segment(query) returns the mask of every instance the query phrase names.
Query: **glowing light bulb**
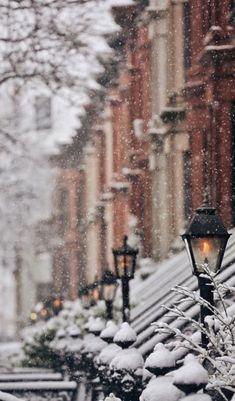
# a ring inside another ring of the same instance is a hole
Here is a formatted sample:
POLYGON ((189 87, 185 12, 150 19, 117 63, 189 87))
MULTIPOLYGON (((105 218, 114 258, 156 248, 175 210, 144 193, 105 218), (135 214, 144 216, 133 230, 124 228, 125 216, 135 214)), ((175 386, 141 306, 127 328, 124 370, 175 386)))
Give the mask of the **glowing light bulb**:
POLYGON ((34 312, 33 311, 30 315, 30 319, 33 321, 37 320, 37 314, 34 312))
POLYGON ((124 268, 122 269, 126 268, 126 259, 124 256, 121 260, 121 268, 124 268))
POLYGON ((59 308, 61 306, 61 302, 60 299, 55 299, 53 303, 54 307, 59 308))
POLYGON ((210 243, 207 241, 203 241, 202 246, 202 253, 203 253, 205 257, 207 257, 211 249, 210 243))
POLYGON ((43 318, 47 316, 48 314, 48 312, 46 308, 42 308, 44 309, 41 309, 40 314, 42 318, 43 316, 43 318))

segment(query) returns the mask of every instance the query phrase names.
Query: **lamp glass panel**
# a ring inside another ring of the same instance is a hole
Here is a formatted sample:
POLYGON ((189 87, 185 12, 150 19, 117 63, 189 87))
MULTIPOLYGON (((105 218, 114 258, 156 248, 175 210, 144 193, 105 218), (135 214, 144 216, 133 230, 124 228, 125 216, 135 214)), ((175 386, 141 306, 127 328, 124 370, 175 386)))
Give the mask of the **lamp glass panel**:
POLYGON ((84 307, 90 306, 89 305, 89 301, 90 303, 89 296, 88 294, 83 294, 82 297, 82 303, 84 307))
POLYGON ((96 301, 99 299, 99 291, 98 287, 96 288, 94 288, 91 293, 91 298, 96 301))
POLYGON ((192 270, 193 274, 194 272, 194 261, 192 260, 191 249, 189 246, 189 241, 188 239, 184 239, 184 242, 188 257, 192 270))
POLYGON ((209 268, 211 272, 216 272, 219 267, 218 263, 220 259, 220 255, 223 250, 224 241, 222 238, 210 237, 205 237, 203 238, 191 238, 191 244, 192 250, 194 257, 196 266, 195 266, 198 273, 204 273, 205 271, 203 267, 205 264, 209 268))
POLYGON ((108 301, 112 301, 114 299, 116 288, 116 284, 105 284, 103 287, 103 294, 104 300, 108 301))
POLYGON ((61 300, 58 298, 56 298, 53 302, 53 306, 56 308, 60 308, 61 306, 61 300))
POLYGON ((131 273, 133 260, 133 256, 131 255, 122 255, 118 256, 118 268, 120 277, 127 275, 130 275, 131 273))

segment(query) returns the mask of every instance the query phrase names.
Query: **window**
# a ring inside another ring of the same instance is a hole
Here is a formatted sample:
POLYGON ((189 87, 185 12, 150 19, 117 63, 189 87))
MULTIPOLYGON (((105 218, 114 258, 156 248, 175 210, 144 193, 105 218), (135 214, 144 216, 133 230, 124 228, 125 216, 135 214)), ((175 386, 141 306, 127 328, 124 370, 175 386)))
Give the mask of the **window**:
POLYGON ((184 192, 184 216, 187 220, 191 213, 191 154, 189 150, 187 150, 183 152, 183 156, 184 174, 184 180, 183 184, 184 192))
POLYGON ((66 233, 68 224, 68 191, 64 189, 62 189, 60 194, 59 205, 59 233, 62 237, 66 233))
POLYGON ((51 127, 51 98, 47 96, 37 96, 35 99, 35 121, 36 129, 39 130, 50 129, 51 127))
POLYGON ((37 302, 41 302, 46 299, 48 298, 49 294, 53 293, 52 292, 52 287, 51 283, 38 283, 36 288, 37 294, 37 302))
POLYGON ((62 281, 61 282, 61 286, 60 293, 63 298, 68 298, 69 296, 70 277, 69 272, 68 258, 64 255, 61 258, 60 262, 61 276, 62 281))
POLYGON ((80 187, 77 192, 77 226, 80 227, 82 223, 85 216, 84 217, 84 212, 83 195, 82 188, 80 187))
POLYGON ((191 24, 190 19, 191 17, 190 6, 189 2, 185 2, 183 6, 184 18, 184 25, 183 29, 184 31, 184 45, 183 43, 184 49, 184 65, 185 69, 188 69, 191 65, 191 24))
POLYGON ((235 225, 235 101, 233 101, 231 105, 231 118, 232 144, 231 150, 232 172, 232 178, 231 176, 232 182, 232 200, 231 198, 232 206, 232 223, 234 227, 235 225))

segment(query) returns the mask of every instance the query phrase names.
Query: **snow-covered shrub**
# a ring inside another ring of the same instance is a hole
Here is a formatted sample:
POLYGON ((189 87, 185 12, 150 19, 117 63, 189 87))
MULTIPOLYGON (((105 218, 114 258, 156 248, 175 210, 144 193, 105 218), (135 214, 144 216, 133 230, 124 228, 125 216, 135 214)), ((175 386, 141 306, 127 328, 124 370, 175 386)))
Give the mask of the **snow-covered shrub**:
POLYGON ((178 300, 171 306, 163 306, 169 313, 169 317, 173 318, 173 322, 176 322, 175 318, 183 320, 182 328, 178 325, 171 322, 158 322, 153 324, 156 326, 156 331, 169 337, 174 336, 175 340, 168 344, 173 347, 174 351, 185 349, 185 351, 193 352, 208 370, 209 376, 209 382, 207 386, 207 391, 212 394, 216 393, 222 399, 230 399, 231 395, 235 390, 235 304, 227 305, 226 300, 226 295, 231 295, 235 292, 235 288, 228 285, 220 283, 217 277, 208 270, 205 265, 206 272, 203 276, 210 279, 214 294, 215 306, 211 305, 196 292, 182 286, 178 286, 173 289, 178 300), (207 309, 211 314, 206 317, 204 324, 199 322, 195 314, 191 315, 183 305, 187 305, 192 308, 196 305, 207 309), (208 340, 208 344, 205 348, 198 339, 203 334, 208 340), (192 332, 198 332, 199 336, 197 336, 192 332))
POLYGON ((61 365, 62 359, 62 353, 58 351, 56 344, 58 338, 58 334, 62 329, 65 333, 64 344, 64 359, 66 359, 67 349, 70 345, 71 341, 69 338, 69 332, 70 328, 76 326, 80 331, 82 337, 85 333, 85 330, 88 323, 92 319, 105 316, 105 305, 103 301, 98 301, 98 303, 88 309, 83 308, 81 301, 79 299, 73 302, 65 302, 63 310, 56 316, 51 318, 46 322, 40 322, 23 331, 23 350, 24 354, 22 364, 25 366, 33 366, 57 369, 61 365))
POLYGON ((50 346, 50 344, 55 337, 56 331, 57 330, 49 328, 45 325, 38 327, 37 331, 31 336, 28 335, 24 342, 23 347, 24 357, 22 361, 22 366, 27 366, 49 368, 57 369, 59 365, 59 362, 55 355, 55 354, 50 346))

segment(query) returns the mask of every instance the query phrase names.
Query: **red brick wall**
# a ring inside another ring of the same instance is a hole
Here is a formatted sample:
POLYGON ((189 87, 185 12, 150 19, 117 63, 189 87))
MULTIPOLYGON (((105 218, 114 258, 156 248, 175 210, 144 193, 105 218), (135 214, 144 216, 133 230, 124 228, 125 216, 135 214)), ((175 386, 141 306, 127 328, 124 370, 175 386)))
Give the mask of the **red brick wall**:
POLYGON ((231 210, 231 197, 232 193, 231 172, 232 135, 231 128, 231 102, 235 97, 234 72, 235 68, 234 59, 234 46, 232 47, 232 41, 228 34, 228 15, 230 2, 226 0, 222 1, 202 2, 198 0, 190 1, 191 9, 191 32, 192 64, 188 74, 186 89, 187 113, 187 124, 190 136, 192 159, 192 198, 193 208, 198 207, 202 201, 205 183, 208 179, 211 203, 219 210, 226 225, 230 227, 232 223, 231 210), (211 25, 217 25, 217 31, 210 30, 211 25), (207 167, 204 166, 207 161, 207 167))

